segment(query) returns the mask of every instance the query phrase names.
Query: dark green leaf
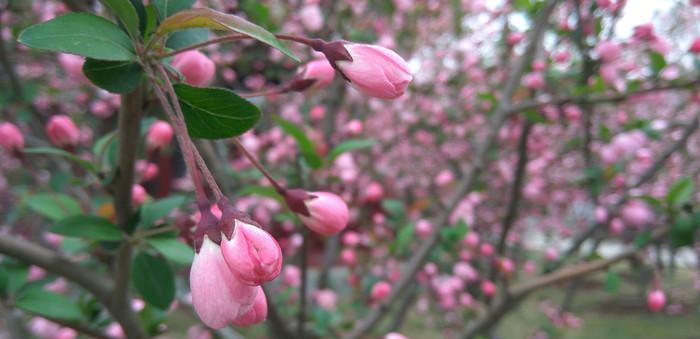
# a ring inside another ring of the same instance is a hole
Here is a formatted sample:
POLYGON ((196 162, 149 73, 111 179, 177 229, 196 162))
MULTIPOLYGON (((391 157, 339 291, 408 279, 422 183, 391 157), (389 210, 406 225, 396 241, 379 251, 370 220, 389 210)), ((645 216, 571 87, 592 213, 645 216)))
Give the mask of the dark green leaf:
POLYGON ((677 248, 679 247, 692 246, 695 241, 695 235, 698 228, 698 223, 691 218, 687 217, 680 218, 672 225, 670 234, 671 244, 672 246, 677 248))
POLYGON ((168 259, 180 265, 187 265, 191 264, 194 257, 194 253, 193 249, 177 239, 178 238, 167 237, 154 237, 147 239, 147 242, 162 254, 168 259))
POLYGON ((139 37, 139 18, 137 14, 136 10, 132 4, 129 0, 100 0, 106 7, 110 9, 124 26, 129 34, 134 38, 139 37))
POLYGON ((143 75, 142 67, 137 62, 121 61, 106 61, 87 58, 83 66, 83 72, 90 81, 97 86, 110 92, 119 94, 129 92, 133 90, 139 85, 143 75))
POLYGON ((29 27, 20 34, 18 41, 32 48, 75 54, 102 60, 123 61, 132 61, 136 59, 132 43, 128 35, 113 23, 99 16, 83 13, 70 13, 55 18, 46 22, 29 27))
POLYGON ((59 234, 66 236, 82 238, 100 241, 119 241, 122 237, 122 233, 120 229, 110 221, 102 217, 91 215, 76 215, 61 220, 51 227, 49 231, 52 233, 59 234))
POLYGON ((657 52, 649 52, 650 66, 653 74, 657 77, 660 73, 662 69, 666 67, 666 63, 665 59, 663 55, 657 52))
POLYGON ((317 152, 314 144, 308 137, 302 128, 291 122, 278 117, 272 117, 285 133, 286 133, 293 137, 297 143, 301 154, 310 167, 317 169, 321 167, 323 163, 322 159, 317 152))
POLYGON ((639 249, 646 247, 649 244, 652 239, 651 232, 649 231, 644 231, 636 236, 634 240, 635 247, 639 249))
POLYGON ((184 113, 189 134, 194 138, 216 139, 227 138, 241 135, 253 127, 258 121, 261 115, 260 111, 257 107, 228 89, 218 88, 207 88, 195 87, 184 84, 176 84, 175 89, 184 113))
POLYGON ((619 289, 619 285, 620 287, 621 280, 620 276, 616 273, 612 271, 608 271, 606 275, 605 282, 605 288, 607 292, 612 293, 616 293, 619 289))
POLYGON ((186 196, 171 196, 171 197, 160 199, 155 201, 142 204, 141 209, 140 227, 151 227, 155 225, 158 220, 167 217, 174 209, 183 205, 186 200, 186 196))
POLYGON ((93 163, 77 156, 76 155, 61 149, 50 147, 35 147, 33 148, 28 148, 24 149, 24 153, 31 154, 39 154, 56 155, 61 156, 67 159, 75 162, 85 169, 91 172, 96 173, 97 169, 93 163))
POLYGON ((194 0, 154 0, 153 2, 159 14, 160 19, 163 20, 172 15, 178 12, 189 9, 193 6, 194 0))
POLYGON ((167 309, 170 305, 175 296, 175 285, 173 273, 167 261, 160 257, 153 256, 145 253, 139 253, 134 257, 131 268, 131 274, 134 285, 145 301, 161 309, 167 309))
POLYGON ((16 298, 16 305, 20 308, 24 310, 51 318, 70 321, 79 320, 83 317, 81 311, 74 302, 62 295, 36 288, 32 288, 24 291, 16 298))
POLYGON ((671 206, 677 207, 682 205, 690 200, 695 189, 694 181, 690 177, 684 176, 675 181, 670 188, 667 193, 666 198, 666 202, 671 206))
POLYGON ((377 141, 370 139, 350 139, 352 140, 347 140, 336 146, 328 153, 327 158, 328 162, 331 163, 339 156, 344 153, 347 152, 364 148, 369 148, 375 145, 377 141))
POLYGON ((32 210, 52 220, 57 221, 73 215, 80 214, 82 211, 79 203, 69 196, 58 193, 43 193, 35 195, 25 196, 22 202, 32 210))
POLYGON ((527 110, 529 111, 524 111, 523 113, 526 119, 532 123, 544 123, 546 122, 546 118, 539 112, 531 110, 527 110))
POLYGON ((263 28, 240 17, 233 15, 215 11, 207 8, 201 8, 182 11, 169 17, 160 24, 156 34, 163 36, 178 30, 192 28, 205 28, 239 33, 250 37, 267 44, 279 50, 296 61, 300 61, 284 43, 279 40, 271 33, 263 28))

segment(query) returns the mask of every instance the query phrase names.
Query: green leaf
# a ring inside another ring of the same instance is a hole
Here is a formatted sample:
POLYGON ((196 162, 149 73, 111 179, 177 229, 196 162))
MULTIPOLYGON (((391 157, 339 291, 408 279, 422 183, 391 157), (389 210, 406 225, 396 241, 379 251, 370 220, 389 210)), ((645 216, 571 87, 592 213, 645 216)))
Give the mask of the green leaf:
POLYGON ((189 9, 193 6, 194 0, 154 0, 153 2, 159 14, 160 19, 163 20, 172 15, 178 12, 189 9))
POLYGON ((670 188, 667 193, 666 198, 666 202, 671 206, 676 207, 680 206, 689 201, 692 196, 695 189, 694 181, 690 177, 684 176, 675 181, 670 188))
POLYGON ((168 48, 175 49, 179 49, 194 45, 205 41, 209 39, 210 33, 209 29, 197 28, 188 29, 175 32, 169 37, 166 44, 168 48))
POLYGON ((170 214, 172 210, 181 206, 186 202, 186 196, 171 196, 171 197, 160 199, 155 201, 142 204, 141 211, 140 227, 145 227, 145 228, 154 226, 158 220, 164 218, 170 214))
POLYGON ((649 55, 650 66, 653 74, 656 76, 658 76, 663 68, 665 68, 667 64, 663 55, 657 52, 650 52, 649 55))
POLYGON ((245 0, 240 3, 241 10, 246 14, 246 17, 264 27, 268 29, 272 29, 274 22, 270 20, 270 10, 268 6, 258 0, 245 0))
POLYGON ((296 140, 302 156, 311 168, 317 169, 321 167, 323 163, 322 159, 317 152, 314 144, 308 137, 301 127, 298 126, 291 122, 275 116, 273 118, 283 131, 291 136, 296 140))
POLYGON ((127 31, 131 37, 135 38, 139 36, 139 18, 135 8, 129 0, 101 0, 102 3, 115 14, 115 15, 124 26, 127 31))
POLYGON ((677 248, 679 247, 692 246, 695 241, 695 235, 698 228, 698 223, 691 218, 687 217, 680 218, 672 225, 670 234, 671 244, 672 246, 677 248))
POLYGON ((83 13, 70 13, 55 18, 46 22, 29 27, 20 34, 18 41, 33 48, 75 54, 102 60, 123 61, 132 61, 136 59, 132 43, 128 35, 113 23, 99 16, 83 13))
POLYGON ((405 215, 405 209, 402 201, 398 199, 384 199, 381 203, 383 210, 389 213, 390 216, 395 217, 399 217, 405 215))
POLYGON ((66 236, 82 238, 100 241, 119 241, 122 237, 122 233, 120 229, 109 220, 98 216, 90 215, 76 215, 61 220, 54 225, 48 230, 52 233, 59 234, 66 236))
POLYGON ((634 244, 637 249, 640 249, 645 247, 651 242, 652 238, 651 232, 649 231, 644 231, 636 236, 634 240, 634 244))
POLYGON ((191 264, 194 257, 194 253, 193 249, 177 239, 171 237, 167 238, 159 237, 147 238, 147 242, 169 260, 181 265, 187 265, 191 264))
POLYGON ((81 208, 79 203, 74 199, 64 194, 56 193, 41 193, 36 195, 26 196, 23 199, 23 204, 27 206, 32 210, 52 220, 57 221, 73 215, 81 214, 81 208))
POLYGON ((343 142, 334 147, 327 155, 327 162, 332 163, 337 157, 346 152, 365 148, 369 148, 375 145, 376 141, 372 139, 351 139, 343 142))
POLYGON ((240 135, 252 128, 260 120, 261 112, 257 107, 228 89, 220 88, 209 88, 195 87, 184 84, 175 84, 175 90, 183 110, 189 134, 194 138, 217 139, 228 138, 240 135))
POLYGON ((544 123, 546 122, 546 118, 539 112, 532 110, 522 112, 527 120, 532 123, 544 123))
POLYGON ((241 196, 253 194, 277 200, 281 202, 283 198, 277 192, 274 187, 269 186, 249 185, 241 189, 238 193, 239 196, 241 196))
POLYGON ((93 173, 97 173, 97 169, 95 165, 91 162, 77 156, 76 155, 61 149, 50 147, 36 147, 32 148, 25 148, 24 153, 32 154, 36 154, 57 155, 63 157, 67 159, 75 162, 82 167, 88 171, 93 173))
POLYGON ((71 321, 75 320, 79 320, 83 318, 82 312, 76 303, 62 295, 36 288, 32 288, 24 291, 18 296, 15 302, 18 307, 29 312, 56 319, 71 321))
POLYGON ((411 241, 414 237, 415 225, 413 224, 407 224, 399 230, 393 243, 391 244, 389 249, 391 253, 396 254, 400 254, 406 251, 411 243, 411 241))
POLYGON ((0 267, 0 295, 5 296, 13 294, 22 288, 25 284, 27 280, 29 268, 26 266, 11 262, 3 261, 0 267))
POLYGON ((609 293, 616 293, 619 289, 619 285, 620 287, 621 280, 620 276, 616 273, 612 271, 608 271, 606 275, 605 281, 604 286, 605 284, 605 290, 609 293))
POLYGON ((137 62, 121 61, 106 61, 87 58, 83 66, 83 72, 90 81, 97 86, 110 92, 120 94, 129 92, 133 90, 140 84, 143 74, 142 67, 137 62))
POLYGON ((135 287, 139 292, 145 301, 161 309, 167 309, 170 305, 175 296, 175 285, 173 273, 167 261, 160 257, 153 256, 145 253, 138 253, 133 260, 131 270, 131 276, 135 287))
POLYGON ((200 8, 183 11, 169 17, 162 22, 156 32, 157 35, 162 36, 178 30, 190 28, 208 28, 214 30, 220 30, 239 33, 255 39, 279 50, 294 60, 298 62, 299 60, 284 43, 277 39, 273 34, 261 27, 237 16, 216 11, 206 8, 200 8))
POLYGON ((145 17, 144 23, 143 27, 144 37, 150 37, 155 30, 157 26, 159 14, 156 8, 152 3, 144 7, 145 17))

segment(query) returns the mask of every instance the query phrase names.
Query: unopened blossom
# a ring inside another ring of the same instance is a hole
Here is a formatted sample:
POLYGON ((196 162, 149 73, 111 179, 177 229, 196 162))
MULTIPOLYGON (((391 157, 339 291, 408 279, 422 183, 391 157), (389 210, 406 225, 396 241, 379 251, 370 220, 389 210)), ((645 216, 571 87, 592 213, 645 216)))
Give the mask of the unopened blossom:
POLYGON ((657 312, 661 311, 665 307, 666 301, 666 297, 664 292, 660 289, 656 289, 648 293, 647 298, 647 304, 649 308, 652 312, 657 312))
POLYGON ((74 147, 80 142, 80 131, 70 117, 66 115, 56 115, 51 117, 46 126, 46 132, 51 142, 55 145, 61 147, 74 147))
POLYGON ((338 195, 328 192, 306 192, 296 189, 285 191, 285 198, 289 207, 297 214, 303 223, 313 231, 323 235, 332 235, 341 231, 346 227, 349 220, 349 211, 346 203, 338 195))
POLYGON ((259 285, 257 288, 257 294, 253 305, 251 309, 235 319, 231 323, 237 326, 249 326, 260 323, 266 319, 268 310, 267 299, 263 290, 259 285))
MULTIPOLYGON (((299 92, 307 90, 324 88, 332 82, 335 76, 335 70, 329 61, 325 58, 321 58, 310 61, 301 68, 289 86, 290 90, 299 92)), ((320 112, 316 112, 312 117, 316 119, 320 119, 318 116, 320 112)), ((323 115, 325 115, 325 111, 322 106, 316 106, 321 108, 323 115)))
POLYGON ((12 123, 8 122, 3 122, 5 123, 0 123, 0 146, 9 152, 19 151, 24 148, 24 137, 18 127, 12 123))
POLYGON ((160 149, 167 147, 172 141, 174 134, 172 126, 168 123, 164 121, 158 120, 150 126, 146 135, 146 143, 149 149, 153 150, 160 149))
POLYGON ((212 60, 204 54, 196 50, 192 50, 177 54, 172 62, 172 66, 180 71, 184 77, 187 83, 193 86, 206 86, 210 84, 214 78, 216 69, 216 66, 212 60))
POLYGON ((282 262, 282 252, 278 243, 269 233, 262 229, 251 224, 236 219, 231 239, 222 239, 221 250, 228 266, 233 274, 243 283, 249 285, 258 285, 270 281, 280 274, 282 262))
POLYGON ((382 300, 388 297, 391 292, 391 286, 388 282, 384 281, 380 281, 373 285, 373 286, 370 293, 371 295, 372 300, 377 301, 378 301, 382 300))

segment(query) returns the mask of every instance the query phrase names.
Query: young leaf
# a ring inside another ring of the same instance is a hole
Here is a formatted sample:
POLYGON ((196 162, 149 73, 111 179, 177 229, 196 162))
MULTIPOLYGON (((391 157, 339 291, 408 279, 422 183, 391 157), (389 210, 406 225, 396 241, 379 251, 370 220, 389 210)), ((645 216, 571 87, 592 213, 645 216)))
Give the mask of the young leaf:
POLYGON ((322 159, 316 150, 315 146, 303 130, 303 129, 293 123, 278 117, 272 117, 282 129, 284 131, 295 139, 299 147, 302 156, 312 168, 317 169, 321 167, 323 163, 322 159))
POLYGON ((17 298, 15 303, 20 308, 30 312, 51 318, 70 321, 79 320, 83 318, 82 312, 74 302, 62 295, 36 288, 31 288, 23 291, 17 298))
POLYGON ((376 141, 372 139, 350 139, 336 146, 328 153, 327 158, 327 162, 332 163, 339 156, 344 153, 347 152, 364 148, 369 148, 375 145, 376 141))
POLYGON ((279 50, 294 60, 298 62, 299 60, 284 43, 277 39, 273 34, 261 27, 237 16, 216 11, 206 8, 200 8, 180 12, 169 17, 162 22, 156 32, 157 36, 163 36, 178 30, 190 28, 208 28, 214 30, 219 30, 233 32, 242 34, 267 44, 279 50))
POLYGON ((217 139, 233 137, 243 134, 257 123, 261 115, 260 110, 254 105, 228 89, 195 87, 184 84, 175 84, 175 90, 183 110, 189 134, 194 138, 217 139))
POLYGON ((162 237, 147 238, 147 242, 167 258, 175 263, 182 265, 187 265, 191 264, 194 257, 194 253, 193 249, 175 238, 169 237, 168 238, 162 237))
POLYGON ((172 196, 170 197, 161 199, 148 203, 144 203, 141 207, 141 212, 140 227, 150 227, 155 225, 158 220, 167 216, 174 209, 183 205, 186 199, 185 196, 172 196))
POLYGON ((20 34, 18 41, 32 48, 68 53, 80 55, 101 60, 124 61, 137 60, 132 43, 128 35, 113 23, 99 16, 83 13, 69 13, 30 27, 26 29, 20 34))
POLYGON ((92 215, 76 215, 61 220, 51 227, 49 231, 52 233, 59 234, 66 236, 82 238, 100 241, 119 241, 122 237, 122 233, 120 229, 110 221, 104 218, 92 215))
POLYGON ((135 8, 129 0, 100 0, 106 7, 110 9, 124 26, 130 36, 135 38, 139 36, 139 18, 135 8))
POLYGON ((132 262, 131 273, 132 280, 136 289, 137 289, 145 301, 161 309, 167 309, 170 305, 175 296, 175 286, 174 275, 168 263, 162 258, 143 253, 139 253, 134 258, 132 262))
POLYGON ((153 2, 159 14, 159 19, 163 20, 172 15, 178 12, 191 8, 195 0, 154 0, 153 2))
POLYGON ((693 180, 689 177, 685 176, 680 178, 675 182, 672 185, 668 191, 666 197, 666 202, 671 206, 679 206, 689 201, 695 189, 693 180))
POLYGON ((36 195, 26 196, 23 199, 23 203, 36 212, 52 220, 57 221, 73 215, 81 214, 81 208, 79 203, 69 196, 58 193, 41 193, 36 195))
POLYGON ((37 147, 33 148, 26 148, 23 153, 32 154, 39 154, 56 155, 61 156, 67 159, 75 162, 86 170, 93 173, 97 173, 97 169, 95 165, 91 162, 75 155, 71 153, 61 149, 50 147, 37 147))
POLYGON ((190 29, 182 30, 175 32, 168 38, 166 45, 168 48, 175 49, 179 49, 183 48, 203 42, 209 39, 210 33, 209 29, 196 28, 190 29))
POLYGON ((119 94, 130 92, 138 86, 143 76, 142 68, 137 62, 119 61, 106 61, 87 58, 83 66, 83 73, 91 82, 97 86, 110 92, 119 94))

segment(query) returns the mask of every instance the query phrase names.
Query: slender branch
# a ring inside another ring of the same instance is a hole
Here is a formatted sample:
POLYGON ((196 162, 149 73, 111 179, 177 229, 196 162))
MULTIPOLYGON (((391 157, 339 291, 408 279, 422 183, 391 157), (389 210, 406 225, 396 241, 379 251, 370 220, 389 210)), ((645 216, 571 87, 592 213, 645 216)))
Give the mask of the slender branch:
POLYGON ((439 216, 432 224, 441 226, 435 228, 410 259, 400 278, 394 285, 390 294, 378 307, 373 309, 362 319, 357 321, 356 325, 343 337, 349 339, 363 338, 386 314, 387 305, 391 305, 399 298, 401 294, 413 281, 414 277, 440 239, 440 228, 448 224, 450 215, 464 196, 473 189, 477 178, 487 165, 488 153, 496 141, 500 128, 509 114, 511 100, 526 67, 531 61, 541 41, 548 24, 548 20, 556 5, 559 0, 549 0, 540 12, 531 32, 530 37, 530 42, 526 50, 511 72, 503 92, 500 105, 491 119, 485 140, 478 147, 470 169, 455 190, 454 194, 447 203, 447 211, 439 216))
POLYGON ((263 175, 268 180, 278 193, 283 194, 285 188, 280 185, 271 175, 264 167, 255 156, 250 153, 240 142, 239 138, 233 138, 233 142, 236 147, 263 175))
POLYGON ((214 194, 215 198, 218 200, 223 199, 224 195, 222 191, 202 156, 197 149, 197 147, 191 142, 191 146, 194 153, 195 159, 202 173, 210 188, 214 194))
MULTIPOLYGON (((117 137, 119 142, 117 172, 114 182, 114 206, 118 226, 126 233, 132 233, 131 221, 132 217, 132 188, 134 180, 134 166, 136 155, 136 147, 140 138, 139 134, 142 111, 142 89, 140 85, 134 91, 121 96, 121 110, 119 116, 117 137)), ((131 338, 146 338, 137 318, 131 309, 129 292, 130 266, 132 251, 132 244, 128 241, 122 241, 114 261, 114 267, 113 271, 115 283, 111 304, 121 319, 120 323, 126 335, 131 338)))

